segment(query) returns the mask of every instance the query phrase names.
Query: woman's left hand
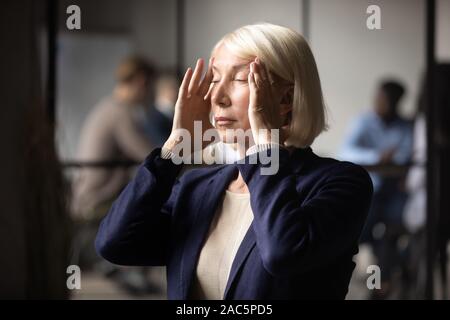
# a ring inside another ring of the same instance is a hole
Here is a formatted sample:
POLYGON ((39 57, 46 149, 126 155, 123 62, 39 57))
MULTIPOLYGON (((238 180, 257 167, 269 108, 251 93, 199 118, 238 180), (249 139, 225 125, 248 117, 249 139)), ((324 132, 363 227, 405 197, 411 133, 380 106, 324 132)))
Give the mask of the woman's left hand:
POLYGON ((287 128, 283 126, 283 118, 280 113, 280 105, 281 97, 279 88, 275 87, 269 78, 264 65, 257 57, 250 65, 250 71, 248 78, 250 93, 248 113, 252 132, 255 144, 261 144, 275 142, 282 145, 287 138, 287 128), (271 129, 279 129, 279 141, 272 141, 271 129))

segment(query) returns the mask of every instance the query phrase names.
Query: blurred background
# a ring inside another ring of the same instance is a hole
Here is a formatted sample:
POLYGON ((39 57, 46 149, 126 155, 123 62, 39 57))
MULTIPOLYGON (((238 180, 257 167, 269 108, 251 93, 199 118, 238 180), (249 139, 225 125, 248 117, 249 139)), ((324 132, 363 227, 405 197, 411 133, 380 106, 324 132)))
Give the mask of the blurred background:
POLYGON ((213 45, 225 34, 243 25, 261 22, 280 24, 298 30, 309 41, 317 62, 328 112, 329 129, 311 145, 317 154, 360 163, 370 172, 375 188, 374 200, 362 238, 357 263, 347 299, 447 299, 450 225, 448 172, 450 104, 450 0, 226 0, 100 0, 94 1, 80 0, 2 1, 1 19, 2 49, 0 140, 4 150, 1 157, 0 264, 0 298, 113 299, 166 299, 164 267, 126 268, 109 264, 94 253, 93 242, 100 219, 106 214, 112 202, 133 175, 136 167, 154 147, 161 146, 170 132, 172 115, 181 73, 199 57, 208 58, 213 45), (68 285, 68 265, 80 266, 82 288, 71 290, 68 285), (378 265, 381 271, 381 289, 369 289, 370 265, 378 265), (378 5, 381 29, 371 30, 366 23, 374 13, 367 8, 378 5))

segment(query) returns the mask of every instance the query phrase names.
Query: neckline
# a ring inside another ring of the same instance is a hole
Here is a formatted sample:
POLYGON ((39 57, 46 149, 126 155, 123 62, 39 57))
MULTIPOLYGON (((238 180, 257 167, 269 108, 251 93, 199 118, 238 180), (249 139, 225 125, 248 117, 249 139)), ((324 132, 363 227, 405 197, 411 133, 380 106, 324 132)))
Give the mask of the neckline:
POLYGON ((232 197, 239 198, 248 198, 250 197, 250 193, 239 193, 230 191, 226 189, 226 191, 225 189, 227 195, 232 197))

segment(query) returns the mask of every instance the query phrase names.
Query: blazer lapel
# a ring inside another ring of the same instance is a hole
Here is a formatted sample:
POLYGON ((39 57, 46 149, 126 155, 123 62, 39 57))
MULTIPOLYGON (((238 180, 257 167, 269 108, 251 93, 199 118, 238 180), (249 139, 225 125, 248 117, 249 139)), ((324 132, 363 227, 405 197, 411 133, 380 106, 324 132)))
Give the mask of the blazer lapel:
MULTIPOLYGON (((232 266, 224 294, 224 299, 230 299, 230 290, 235 280, 238 273, 250 252, 256 244, 256 239, 255 234, 253 228, 253 222, 252 222, 237 252, 234 260, 232 266)), ((292 169, 294 173, 298 173, 305 162, 307 156, 311 155, 312 151, 313 150, 309 147, 302 149, 296 148, 290 158, 290 162, 292 169)))
POLYGON ((226 189, 238 170, 236 166, 232 164, 228 164, 223 166, 217 173, 206 182, 203 188, 204 197, 195 214, 194 223, 187 240, 185 249, 183 250, 181 262, 181 273, 182 299, 188 299, 189 291, 191 287, 192 281, 195 275, 195 271, 199 255, 209 230, 210 225, 224 194, 226 189))

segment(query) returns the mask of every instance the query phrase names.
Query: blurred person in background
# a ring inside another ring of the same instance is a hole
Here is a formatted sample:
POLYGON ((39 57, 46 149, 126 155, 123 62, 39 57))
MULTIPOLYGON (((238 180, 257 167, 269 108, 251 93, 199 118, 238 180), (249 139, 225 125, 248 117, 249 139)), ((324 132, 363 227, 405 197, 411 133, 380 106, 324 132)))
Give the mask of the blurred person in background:
MULTIPOLYGON (((121 62, 117 70, 117 84, 111 96, 104 98, 94 107, 84 123, 80 136, 76 160, 86 161, 133 160, 137 162, 142 161, 152 148, 152 144, 145 135, 143 129, 136 120, 137 112, 147 100, 151 91, 150 87, 153 81, 154 68, 143 59, 138 57, 130 57, 121 62)), ((73 212, 77 217, 92 218, 95 210, 102 203, 106 202, 115 197, 129 179, 129 169, 121 167, 115 168, 83 168, 75 180, 73 190, 74 194, 73 205, 73 212)))
MULTIPOLYGON (((151 97, 155 73, 154 67, 143 58, 136 56, 131 56, 124 59, 119 65, 116 71, 116 77, 117 83, 111 95, 104 98, 95 106, 87 117, 81 131, 77 155, 77 160, 90 162, 113 161, 129 161, 142 162, 152 149, 153 144, 145 134, 139 116, 151 97)), ((131 178, 132 171, 129 167, 119 166, 111 167, 82 167, 74 179, 72 189, 72 203, 71 207, 74 220, 78 222, 79 228, 74 243, 73 255, 77 263, 83 266, 99 268, 106 274, 119 274, 122 282, 127 288, 135 292, 143 292, 147 286, 145 272, 134 272, 117 268, 98 257, 95 253, 93 242, 100 219, 106 214, 113 200, 131 178)))
MULTIPOLYGON (((357 118, 351 127, 340 154, 340 158, 363 165, 384 165, 389 164, 404 165, 410 162, 412 151, 412 127, 409 121, 401 117, 398 112, 398 106, 405 92, 403 85, 395 81, 388 80, 381 83, 376 93, 373 109, 357 118)), ((371 176, 374 186, 374 195, 370 212, 361 240, 362 243, 367 243, 371 245, 381 270, 381 289, 373 291, 373 299, 385 299, 391 291, 391 278, 395 267, 401 263, 400 255, 397 249, 399 237, 404 233, 402 214, 406 196, 403 177, 395 176, 385 176, 381 174, 372 172, 371 176)))
POLYGON ((155 96, 154 103, 150 105, 147 112, 140 119, 144 120, 143 126, 146 133, 155 146, 162 146, 169 136, 172 128, 172 122, 176 100, 178 95, 179 82, 175 74, 166 71, 158 76, 155 83, 155 96))

